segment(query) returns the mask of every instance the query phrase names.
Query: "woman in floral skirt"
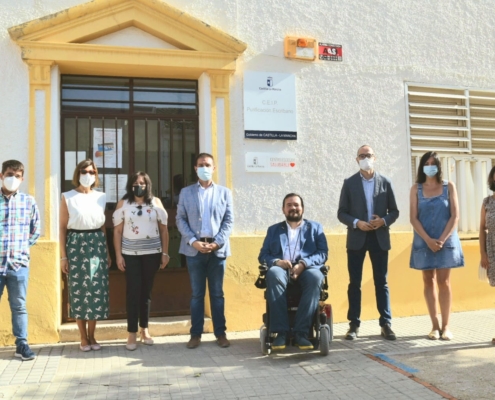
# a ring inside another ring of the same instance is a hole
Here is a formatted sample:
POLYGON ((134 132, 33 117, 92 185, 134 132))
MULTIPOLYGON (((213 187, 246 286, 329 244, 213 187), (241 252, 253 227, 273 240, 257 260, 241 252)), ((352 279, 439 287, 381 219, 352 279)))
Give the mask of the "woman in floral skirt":
POLYGON ((74 172, 72 183, 77 188, 62 194, 60 212, 60 236, 61 268, 68 278, 69 304, 69 317, 75 318, 81 337, 80 350, 84 352, 95 350, 100 350, 101 346, 97 342, 95 338, 96 320, 108 319, 109 310, 109 292, 108 269, 111 263, 108 253, 105 229, 105 215, 106 195, 93 189, 98 187, 98 172, 93 160, 87 159, 78 164, 74 172))

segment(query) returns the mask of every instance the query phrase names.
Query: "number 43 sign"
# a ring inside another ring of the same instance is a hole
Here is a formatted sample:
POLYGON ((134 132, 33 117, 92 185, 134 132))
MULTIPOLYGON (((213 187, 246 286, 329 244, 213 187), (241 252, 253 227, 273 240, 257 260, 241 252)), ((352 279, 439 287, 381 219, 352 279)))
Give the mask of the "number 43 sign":
POLYGON ((319 48, 319 60, 334 61, 342 61, 342 45, 338 45, 326 43, 318 42, 319 48))

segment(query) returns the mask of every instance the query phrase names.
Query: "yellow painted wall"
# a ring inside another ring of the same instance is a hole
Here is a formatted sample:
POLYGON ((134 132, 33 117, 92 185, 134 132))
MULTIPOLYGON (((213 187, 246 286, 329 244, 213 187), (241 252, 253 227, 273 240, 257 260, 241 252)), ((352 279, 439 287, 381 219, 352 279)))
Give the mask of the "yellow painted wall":
MULTIPOLYGON (((254 283, 257 276, 257 258, 264 237, 233 237, 231 240, 233 256, 227 260, 228 267, 226 273, 225 286, 227 329, 232 331, 257 329, 261 326, 264 307, 263 290, 255 288, 254 283)), ((423 295, 422 272, 408 268, 413 233, 405 232, 392 233, 392 249, 389 254, 389 282, 393 318, 428 314, 423 295)), ((495 308, 495 289, 478 280, 479 247, 477 239, 462 242, 466 262, 465 267, 452 270, 453 304, 453 312, 462 311, 495 308)), ((334 312, 334 322, 345 322, 347 313, 347 287, 348 283, 347 260, 345 245, 346 234, 327 234, 330 252, 328 264, 331 268, 329 275, 330 296, 328 301, 332 304, 334 312)), ((362 320, 378 319, 379 315, 376 309, 373 280, 370 261, 367 256, 365 263, 362 286, 362 320)))
MULTIPOLYGON (((227 327, 229 331, 236 331, 256 329, 260 327, 265 305, 263 291, 255 288, 254 282, 258 274, 257 256, 262 245, 263 237, 257 236, 239 236, 231 238, 233 256, 228 258, 225 285, 227 327)), ((30 343, 56 343, 59 339, 61 285, 58 264, 58 246, 56 242, 40 241, 32 250, 30 282, 28 287, 29 339, 30 343)), ((412 234, 408 232, 392 233, 392 249, 389 261, 389 283, 391 294, 393 318, 415 315, 428 314, 423 297, 421 272, 409 269, 409 258, 412 234)), ((452 271, 453 301, 453 312, 460 311, 495 308, 495 289, 477 280, 477 270, 479 258, 478 240, 462 241, 467 266, 452 271)), ((335 322, 346 322, 347 304, 347 285, 348 281, 345 242, 345 234, 327 234, 330 251, 330 260, 328 264, 332 268, 329 275, 330 293, 330 301, 333 306, 335 322)), ((375 302, 374 291, 370 262, 367 257, 363 276, 362 319, 378 319, 375 302)), ((0 345, 11 345, 15 342, 11 334, 11 315, 5 291, 0 304, 0 345)))
MULTIPOLYGON (((58 329, 60 322, 60 301, 61 293, 58 264, 58 242, 39 241, 31 250, 30 275, 27 296, 28 322, 28 339, 30 343, 54 343, 59 341, 58 329)), ((8 302, 7 289, 5 289, 0 303, 0 345, 13 345, 15 340, 12 335, 11 314, 8 302)))

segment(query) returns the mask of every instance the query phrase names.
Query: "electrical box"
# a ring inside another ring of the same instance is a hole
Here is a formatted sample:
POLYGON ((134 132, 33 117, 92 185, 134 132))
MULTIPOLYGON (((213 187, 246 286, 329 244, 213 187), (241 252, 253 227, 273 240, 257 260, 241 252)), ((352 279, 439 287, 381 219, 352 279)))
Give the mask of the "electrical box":
POLYGON ((308 61, 313 61, 316 59, 317 49, 317 44, 316 40, 312 38, 296 37, 287 36, 284 40, 284 54, 286 58, 293 59, 308 61))

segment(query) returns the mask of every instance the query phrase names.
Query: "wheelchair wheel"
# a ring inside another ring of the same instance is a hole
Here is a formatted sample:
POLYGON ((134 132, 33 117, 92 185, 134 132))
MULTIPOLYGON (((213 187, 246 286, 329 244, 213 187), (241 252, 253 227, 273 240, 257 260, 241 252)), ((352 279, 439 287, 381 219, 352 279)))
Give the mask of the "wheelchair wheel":
POLYGON ((318 350, 320 345, 320 341, 321 325, 322 327, 319 317, 319 313, 318 310, 315 314, 313 326, 311 330, 313 337, 314 338, 310 341, 313 343, 314 349, 314 350, 318 350))
POLYGON ((269 346, 268 342, 269 338, 268 337, 268 333, 267 329, 265 325, 263 325, 260 329, 260 337, 261 351, 263 355, 270 355, 271 351, 271 349, 269 346))
POLYGON ((320 330, 320 351, 321 355, 326 356, 329 354, 330 340, 331 342, 330 335, 330 330, 328 325, 321 325, 320 330))

